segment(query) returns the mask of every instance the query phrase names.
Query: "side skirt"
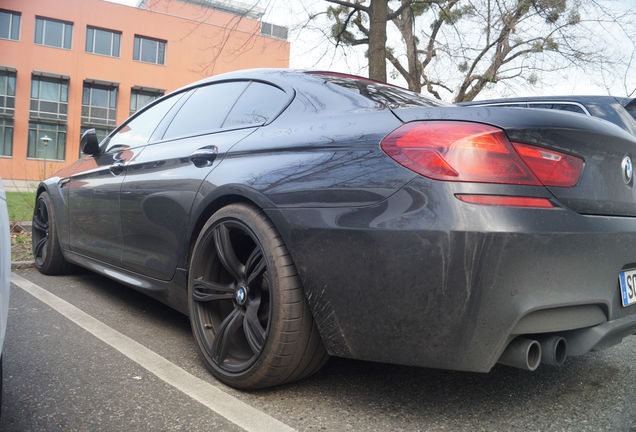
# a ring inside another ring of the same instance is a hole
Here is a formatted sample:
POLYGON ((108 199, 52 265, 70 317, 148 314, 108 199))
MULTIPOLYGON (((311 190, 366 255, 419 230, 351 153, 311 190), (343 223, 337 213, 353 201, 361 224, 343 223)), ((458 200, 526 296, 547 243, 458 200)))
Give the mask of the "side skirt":
POLYGON ((176 270, 172 280, 166 281, 152 278, 96 260, 78 253, 66 250, 64 256, 67 261, 114 280, 130 287, 159 301, 171 307, 184 314, 188 315, 187 298, 187 270, 178 268, 176 270))

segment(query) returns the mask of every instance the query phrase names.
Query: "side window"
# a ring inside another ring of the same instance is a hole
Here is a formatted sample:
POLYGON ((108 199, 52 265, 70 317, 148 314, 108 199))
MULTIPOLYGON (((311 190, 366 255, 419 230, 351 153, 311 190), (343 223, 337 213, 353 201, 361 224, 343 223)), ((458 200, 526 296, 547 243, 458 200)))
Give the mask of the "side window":
POLYGON ((213 131, 220 128, 235 102, 247 86, 249 82, 242 81, 238 82, 229 82, 210 85, 196 89, 192 95, 183 105, 170 124, 163 138, 167 139, 185 136, 190 136, 213 131))
POLYGON ((553 109, 553 105, 552 104, 540 103, 532 103, 528 106, 531 108, 540 109, 553 109))
POLYGON ((560 110, 578 113, 585 114, 585 113, 579 106, 569 103, 533 103, 529 105, 532 108, 549 109, 560 110))
POLYGON ((120 150, 135 147, 146 144, 149 140, 154 130, 173 105, 183 96, 183 93, 179 93, 151 107, 121 127, 107 142, 105 152, 120 150))
POLYGON ((257 82, 252 82, 239 99, 230 112, 223 125, 224 128, 249 126, 252 125, 261 125, 269 121, 280 112, 289 100, 288 95, 276 87, 270 85, 257 82))
POLYGON ((585 114, 585 113, 582 108, 576 105, 570 104, 554 104, 552 109, 562 110, 576 113, 585 114))

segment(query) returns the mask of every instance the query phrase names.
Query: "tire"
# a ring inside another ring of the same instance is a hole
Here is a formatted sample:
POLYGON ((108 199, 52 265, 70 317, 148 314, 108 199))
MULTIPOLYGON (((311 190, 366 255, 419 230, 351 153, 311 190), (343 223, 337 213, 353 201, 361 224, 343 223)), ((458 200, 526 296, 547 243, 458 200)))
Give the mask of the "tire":
POLYGON ((255 389, 273 386, 301 379, 317 371, 328 358, 305 298, 297 272, 283 241, 263 212, 245 204, 232 204, 221 209, 210 218, 201 230, 193 250, 188 281, 188 302, 191 326, 200 354, 209 370, 223 383, 239 389, 255 389))
POLYGON ((36 199, 36 201, 32 223, 32 248, 35 266, 41 273, 48 275, 57 275, 69 273, 74 269, 74 266, 66 261, 62 253, 57 234, 57 229, 53 205, 48 192, 42 192, 36 199))

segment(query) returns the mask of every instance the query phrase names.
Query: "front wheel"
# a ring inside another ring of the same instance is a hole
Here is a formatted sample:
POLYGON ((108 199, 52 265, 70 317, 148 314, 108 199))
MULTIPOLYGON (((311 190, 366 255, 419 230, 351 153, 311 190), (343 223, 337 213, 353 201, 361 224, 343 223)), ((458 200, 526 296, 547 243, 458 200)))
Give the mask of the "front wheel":
POLYGON ((63 256, 57 235, 57 228, 53 204, 48 192, 42 192, 36 199, 32 223, 32 250, 35 267, 42 273, 48 275, 55 275, 68 273, 73 270, 73 265, 67 262, 63 256))
POLYGON ((278 233, 263 212, 245 204, 233 204, 221 209, 208 220, 198 237, 191 259, 188 288, 190 321, 199 350, 207 366, 220 381, 237 388, 252 389, 272 386, 300 379, 318 370, 326 360, 327 356, 303 293, 295 267, 278 233))

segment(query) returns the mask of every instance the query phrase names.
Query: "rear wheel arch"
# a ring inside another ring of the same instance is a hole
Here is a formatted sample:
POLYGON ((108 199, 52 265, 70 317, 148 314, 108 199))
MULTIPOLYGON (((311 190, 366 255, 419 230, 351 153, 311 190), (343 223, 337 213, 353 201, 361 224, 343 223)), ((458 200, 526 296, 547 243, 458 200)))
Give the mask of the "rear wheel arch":
POLYGON ((36 192, 36 200, 42 192, 48 192, 48 189, 42 184, 40 184, 37 189, 36 192))
MULTIPOLYGON (((250 188, 246 188, 240 185, 227 185, 219 188, 219 190, 205 198, 191 210, 196 211, 196 219, 193 217, 187 245, 188 246, 185 265, 188 267, 192 256, 192 252, 197 239, 203 227, 210 217, 219 210, 227 205, 239 203, 244 203, 253 207, 258 210, 275 207, 267 198, 250 188)), ((273 221, 275 227, 280 231, 280 227, 273 221)))

